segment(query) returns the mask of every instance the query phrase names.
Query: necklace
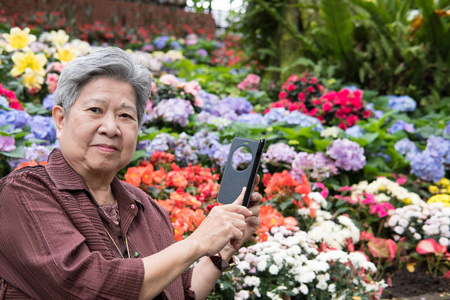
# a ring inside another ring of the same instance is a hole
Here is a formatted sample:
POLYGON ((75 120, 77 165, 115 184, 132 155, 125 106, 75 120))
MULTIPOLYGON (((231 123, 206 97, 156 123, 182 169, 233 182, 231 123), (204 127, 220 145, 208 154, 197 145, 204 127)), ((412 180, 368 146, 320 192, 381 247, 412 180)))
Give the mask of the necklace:
MULTIPOLYGON (((121 257, 124 258, 124 257, 118 246, 112 237, 109 232, 106 228, 107 227, 103 226, 107 234, 117 250, 121 257)), ((125 234, 125 243, 127 251, 128 258, 131 258, 128 244, 127 237, 125 234)))

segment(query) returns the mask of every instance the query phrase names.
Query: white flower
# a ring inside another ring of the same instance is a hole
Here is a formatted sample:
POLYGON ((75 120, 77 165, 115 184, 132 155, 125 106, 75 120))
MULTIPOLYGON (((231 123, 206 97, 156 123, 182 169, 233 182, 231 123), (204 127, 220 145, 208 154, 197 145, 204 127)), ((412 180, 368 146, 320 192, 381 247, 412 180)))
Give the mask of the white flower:
POLYGON ((253 292, 257 297, 261 297, 261 294, 258 288, 256 287, 254 287, 253 292))
POLYGON ((441 237, 439 240, 439 243, 444 246, 449 246, 449 239, 445 237, 441 237))
POLYGON ((249 263, 245 261, 240 261, 236 266, 241 272, 245 273, 245 271, 250 269, 251 267, 249 263))
POLYGON ((248 299, 249 297, 249 291, 243 290, 239 291, 239 292, 235 294, 235 298, 233 299, 237 300, 248 299))
POLYGON ((336 285, 334 284, 330 284, 328 287, 328 292, 333 293, 336 291, 336 285))
POLYGON ((396 226, 395 228, 394 226, 394 231, 399 234, 401 234, 399 235, 403 234, 404 230, 404 227, 400 226, 396 226))
POLYGON ((326 290, 328 286, 328 285, 325 280, 319 280, 319 281, 316 286, 318 289, 322 290, 326 290))
POLYGON ((258 262, 257 267, 258 271, 262 272, 263 271, 266 269, 267 265, 267 261, 266 260, 262 260, 258 262))
POLYGON ((422 238, 422 237, 419 233, 415 232, 417 233, 414 233, 413 237, 417 240, 421 240, 422 238))
POLYGON ((307 295, 309 291, 308 287, 306 286, 308 285, 302 284, 301 284, 300 288, 300 292, 305 295, 307 295))
POLYGON ((260 278, 255 276, 246 276, 244 279, 244 284, 248 286, 253 286, 258 287, 260 284, 260 278))
POLYGON ((402 218, 402 219, 399 220, 399 225, 405 228, 409 225, 409 224, 408 220, 402 218))
POLYGON ((275 265, 271 265, 269 268, 269 272, 273 275, 277 275, 279 271, 279 268, 275 265))

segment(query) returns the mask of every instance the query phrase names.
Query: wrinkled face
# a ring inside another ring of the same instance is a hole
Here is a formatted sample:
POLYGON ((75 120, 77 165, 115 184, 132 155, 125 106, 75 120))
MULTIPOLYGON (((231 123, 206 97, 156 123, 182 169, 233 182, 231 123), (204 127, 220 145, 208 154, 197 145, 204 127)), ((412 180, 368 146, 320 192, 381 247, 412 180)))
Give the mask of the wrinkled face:
POLYGON ((86 84, 82 89, 69 114, 65 115, 62 107, 55 106, 53 113, 57 129, 57 137, 60 142, 61 151, 68 162, 83 178, 92 177, 114 176, 118 171, 129 163, 135 151, 138 134, 138 123, 135 92, 131 85, 125 82, 105 77, 99 77, 86 84))

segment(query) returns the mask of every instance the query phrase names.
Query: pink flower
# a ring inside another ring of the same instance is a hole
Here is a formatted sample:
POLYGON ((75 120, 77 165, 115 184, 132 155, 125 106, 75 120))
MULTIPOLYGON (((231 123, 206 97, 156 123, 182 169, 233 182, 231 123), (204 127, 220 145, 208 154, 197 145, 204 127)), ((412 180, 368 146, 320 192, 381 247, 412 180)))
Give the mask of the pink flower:
POLYGON ((423 255, 430 254, 434 254, 436 255, 445 253, 447 251, 447 247, 438 243, 434 239, 430 238, 429 239, 423 240, 418 243, 416 247, 417 254, 418 253, 423 255))
POLYGON ((151 86, 151 91, 153 95, 156 95, 158 91, 158 88, 156 82, 152 81, 151 86))
POLYGON ((374 197, 375 196, 369 193, 365 193, 366 198, 361 202, 364 204, 375 204, 376 202, 374 197))
POLYGON ((193 95, 193 96, 197 96, 200 92, 201 88, 200 84, 196 81, 190 81, 184 85, 184 90, 185 92, 193 95))
POLYGON ((386 202, 382 203, 381 203, 370 205, 369 212, 369 213, 373 215, 378 214, 379 217, 382 218, 388 215, 388 211, 394 209, 395 209, 390 203, 386 202))
POLYGON ((10 152, 14 150, 15 150, 16 146, 15 145, 15 140, 13 137, 9 136, 0 136, 0 151, 6 152, 10 152))
POLYGON ((397 246, 395 242, 393 240, 389 239, 375 238, 371 238, 368 243, 368 247, 371 253, 374 258, 382 258, 387 260, 385 261, 391 261, 394 259, 397 252, 397 246))
POLYGON ((159 78, 160 82, 166 85, 173 85, 178 82, 177 78, 174 75, 170 74, 167 74, 163 75, 159 78))
POLYGON ((57 86, 57 82, 59 78, 59 75, 54 73, 48 73, 47 76, 46 82, 48 89, 48 90, 50 94, 54 92, 56 90, 57 86))

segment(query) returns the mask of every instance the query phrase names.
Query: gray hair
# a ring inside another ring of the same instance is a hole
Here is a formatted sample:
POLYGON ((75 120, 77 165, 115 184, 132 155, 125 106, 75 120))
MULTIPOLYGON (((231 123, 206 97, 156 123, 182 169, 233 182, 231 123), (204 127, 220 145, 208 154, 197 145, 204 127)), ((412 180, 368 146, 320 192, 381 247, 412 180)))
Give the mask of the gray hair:
POLYGON ((63 70, 58 80, 57 88, 55 92, 55 104, 63 107, 65 114, 68 115, 71 108, 80 94, 82 88, 89 82, 98 77, 107 77, 123 81, 130 84, 134 89, 136 96, 136 105, 139 127, 143 121, 147 103, 150 97, 152 76, 149 70, 133 60, 130 54, 119 48, 111 47, 107 47, 94 52, 88 55, 75 58, 63 70))

